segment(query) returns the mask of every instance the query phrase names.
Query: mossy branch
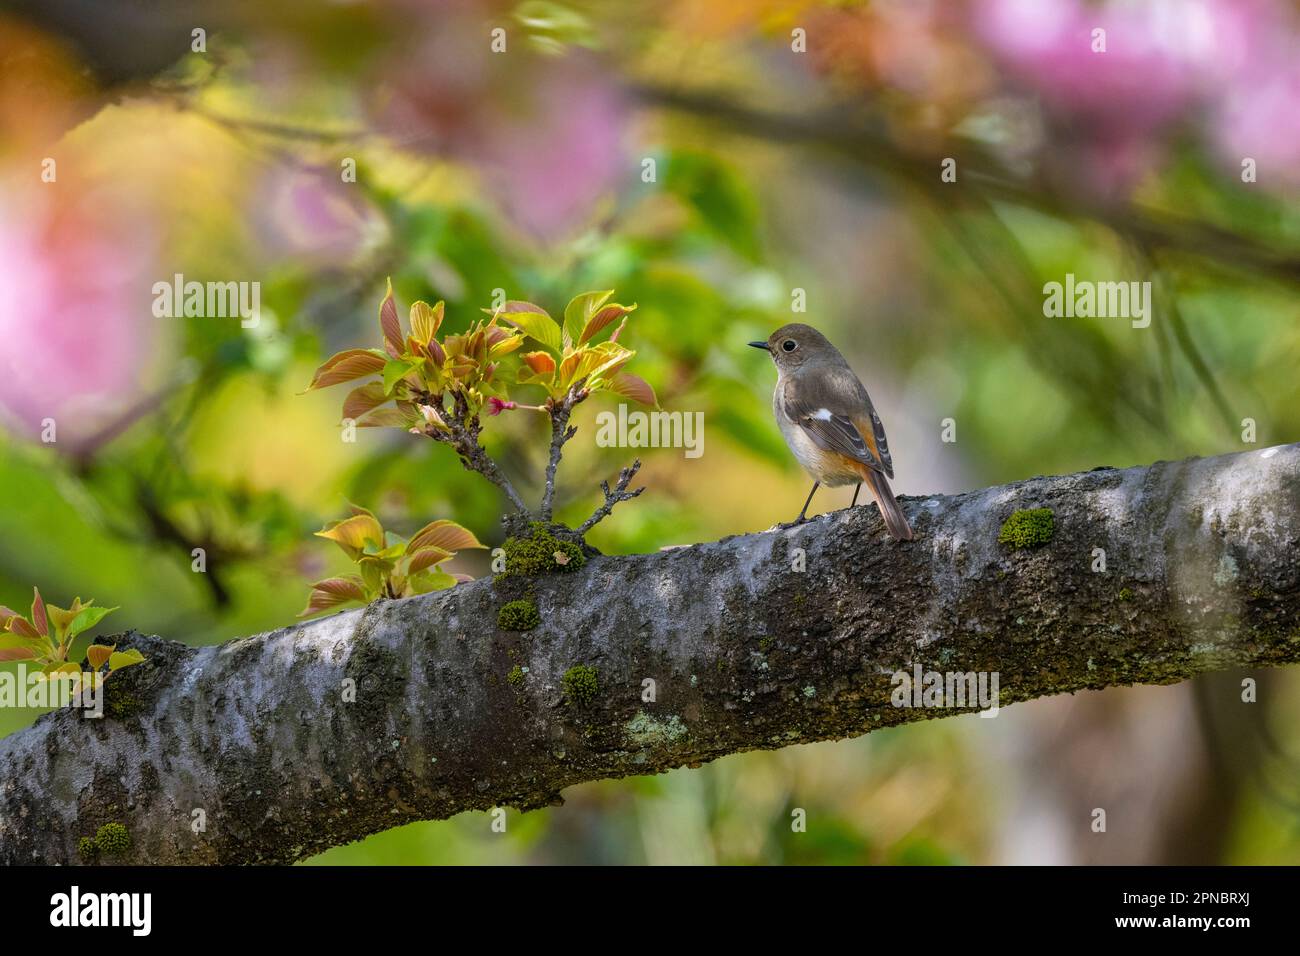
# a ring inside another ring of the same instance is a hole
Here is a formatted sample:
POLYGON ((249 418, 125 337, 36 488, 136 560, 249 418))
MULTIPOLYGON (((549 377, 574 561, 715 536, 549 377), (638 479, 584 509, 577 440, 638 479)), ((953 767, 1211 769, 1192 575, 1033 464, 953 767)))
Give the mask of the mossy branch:
POLYGON ((91 721, 70 710, 54 712, 0 742, 0 863, 81 863, 91 834, 105 834, 120 863, 287 863, 407 822, 502 806, 529 809, 560 802, 559 791, 579 783, 690 766, 734 753, 859 735, 882 727, 961 713, 961 709, 895 707, 893 672, 998 672, 1001 706, 1037 697, 1137 683, 1167 684, 1211 671, 1300 663, 1300 444, 1234 455, 1029 480, 959 495, 901 499, 917 540, 893 542, 872 505, 818 517, 801 526, 643 555, 589 558, 571 574, 544 569, 526 582, 538 621, 526 631, 501 630, 497 619, 520 582, 485 580, 406 600, 392 600, 218 646, 197 648, 133 634, 117 639, 149 658, 112 679, 106 717, 91 721), (999 532, 1015 512, 1038 513, 1013 521, 1003 543, 999 532), (654 680, 655 699, 643 700, 646 679, 654 680))

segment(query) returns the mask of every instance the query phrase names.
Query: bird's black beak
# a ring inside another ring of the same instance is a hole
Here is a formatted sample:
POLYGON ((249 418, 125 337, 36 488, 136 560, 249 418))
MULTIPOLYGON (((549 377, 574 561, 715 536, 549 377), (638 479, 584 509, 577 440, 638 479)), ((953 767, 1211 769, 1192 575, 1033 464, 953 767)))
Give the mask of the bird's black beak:
POLYGON ((770 352, 770 350, 767 342, 763 341, 753 341, 748 343, 748 346, 762 349, 770 352))

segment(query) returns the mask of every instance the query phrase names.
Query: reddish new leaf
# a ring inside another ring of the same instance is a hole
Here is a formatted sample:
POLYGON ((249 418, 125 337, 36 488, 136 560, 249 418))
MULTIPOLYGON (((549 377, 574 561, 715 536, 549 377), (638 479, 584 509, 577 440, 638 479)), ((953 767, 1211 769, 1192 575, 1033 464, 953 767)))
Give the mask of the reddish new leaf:
POLYGON ((636 306, 623 306, 615 303, 603 307, 588 321, 581 334, 578 344, 585 344, 591 340, 611 323, 625 316, 636 308, 636 306))
POLYGON ((367 349, 353 349, 338 353, 330 358, 317 370, 308 390, 323 388, 369 375, 381 373, 387 361, 383 356, 367 349))
POLYGON ((647 406, 658 407, 658 403, 654 390, 647 382, 635 375, 627 372, 618 372, 606 386, 607 390, 631 399, 647 406))
POLYGON ((397 358, 401 356, 404 339, 397 311, 390 280, 387 289, 387 293, 380 307, 379 319, 384 339, 385 349, 392 358, 397 358))
POLYGON ((93 670, 98 670, 107 662, 115 649, 115 645, 111 646, 92 644, 87 648, 86 657, 93 670))
POLYGON ((381 382, 370 382, 355 389, 349 393, 343 404, 343 418, 355 420, 376 408, 388 400, 381 382))
POLYGON ((408 552, 413 552, 426 547, 434 547, 453 552, 469 548, 482 548, 486 547, 469 530, 449 520, 441 519, 430 523, 415 533, 408 543, 408 552))
POLYGON ((307 607, 297 616, 301 617, 337 606, 352 601, 365 601, 366 595, 361 581, 353 576, 325 579, 314 584, 307 607))
POLYGON ((37 587, 33 587, 34 594, 31 612, 31 620, 37 632, 42 636, 48 636, 48 624, 44 602, 37 587))
POLYGON ((539 375, 548 375, 554 372, 556 367, 555 359, 548 352, 538 351, 523 354, 522 360, 533 372, 539 375))
POLYGON ((424 547, 413 553, 410 553, 409 565, 409 574, 414 575, 449 560, 453 555, 449 551, 435 547, 424 547))

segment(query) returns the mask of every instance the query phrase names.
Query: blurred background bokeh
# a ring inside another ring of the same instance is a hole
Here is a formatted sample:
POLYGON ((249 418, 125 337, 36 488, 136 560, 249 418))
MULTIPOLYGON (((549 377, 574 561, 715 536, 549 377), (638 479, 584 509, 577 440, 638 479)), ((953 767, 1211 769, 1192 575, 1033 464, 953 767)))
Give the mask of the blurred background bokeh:
MULTIPOLYGON (((794 516, 808 488, 771 422, 771 362, 744 344, 791 320, 812 321, 840 345, 869 387, 888 429, 900 495, 943 493, 1046 474, 1242 450, 1300 439, 1300 5, 1282 0, 1009 0, 830 2, 671 0, 658 4, 383 0, 305 3, 10 0, 0 11, 0 603, 24 608, 34 583, 57 605, 78 596, 121 607, 99 631, 130 627, 199 645, 291 623, 314 580, 342 566, 313 532, 356 500, 405 533, 436 517, 454 518, 496 546, 503 501, 444 447, 387 428, 340 441, 339 390, 301 394, 317 363, 339 348, 376 345, 375 310, 390 275, 400 302, 446 299, 449 328, 464 328, 500 289, 558 312, 573 293, 599 287, 639 306, 623 338, 666 409, 705 413, 705 455, 662 449, 643 454, 646 494, 599 525, 592 542, 608 553, 643 551, 761 529, 794 516), (1078 279, 1152 282, 1153 322, 1045 317, 1043 284, 1078 279), (262 320, 154 317, 152 285, 180 273, 190 280, 260 282, 262 320), (206 573, 191 571, 193 549, 205 549, 206 573)), ((510 817, 502 835, 484 813, 404 827, 319 856, 315 863, 1300 863, 1300 676, 1258 672, 1259 703, 1242 704, 1240 673, 1170 687, 1118 689, 1016 705, 992 720, 963 717, 886 730, 862 739, 733 756, 698 769, 572 788, 563 807, 510 817), (1108 809, 1108 832, 1091 832, 1093 807, 1108 809), (792 808, 808 811, 807 833, 791 833, 792 808)), ((561 473, 559 519, 580 522, 630 452, 596 447, 594 418, 613 398, 585 403, 561 473)), ((536 500, 546 447, 542 423, 519 414, 490 419, 485 439, 528 498, 536 500)), ((36 712, 4 710, 0 732, 29 725, 36 712)), ((814 511, 847 506, 844 489, 819 492, 814 511)), ((477 556, 454 570, 487 573, 477 556)))

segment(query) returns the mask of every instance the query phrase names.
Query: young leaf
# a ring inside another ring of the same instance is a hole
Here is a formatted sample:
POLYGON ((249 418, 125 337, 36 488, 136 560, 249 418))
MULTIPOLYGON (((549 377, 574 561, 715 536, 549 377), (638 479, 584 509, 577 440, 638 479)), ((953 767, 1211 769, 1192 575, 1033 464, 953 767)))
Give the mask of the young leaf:
POLYGON ((43 636, 49 636, 49 631, 44 602, 38 589, 34 586, 33 590, 34 594, 31 612, 31 620, 37 632, 43 636))
POLYGON ((355 576, 345 576, 318 581, 313 585, 308 604, 298 616, 301 617, 353 601, 364 602, 366 598, 363 582, 355 576))
POLYGON ((34 661, 49 650, 48 646, 44 640, 39 638, 34 640, 14 634, 0 634, 0 661, 34 661))
POLYGON ((382 371, 387 361, 383 354, 374 350, 362 349, 352 349, 338 353, 330 358, 317 370, 308 390, 323 388, 349 381, 382 371))
POLYGON ((455 586, 458 582, 455 576, 437 571, 427 571, 419 574, 415 574, 410 577, 407 583, 408 590, 413 594, 422 594, 437 590, 447 589, 455 586))
POLYGON ((417 301, 412 306, 410 312, 410 324, 413 338, 422 345, 428 346, 435 336, 443 320, 445 305, 442 301, 431 307, 423 301, 417 301))
POLYGON ((417 367, 421 363, 395 359, 386 363, 383 372, 383 388, 386 395, 391 394, 395 386, 404 376, 417 367))
POLYGON ((608 380, 624 365, 634 357, 636 353, 614 343, 599 343, 583 351, 583 358, 574 374, 574 379, 587 378, 589 386, 598 376, 608 380))
POLYGON ((108 661, 110 656, 115 650, 116 645, 108 646, 109 645, 91 644, 86 651, 86 659, 92 669, 97 671, 108 661))
POLYGON ((385 349, 392 358, 398 358, 402 353, 404 340, 397 311, 390 279, 387 285, 387 293, 381 304, 379 314, 379 321, 383 333, 385 349))
POLYGON ((447 357, 445 350, 436 340, 430 340, 427 346, 429 352, 430 360, 433 364, 435 369, 440 369, 446 361, 447 357))
POLYGON ((409 561, 408 570, 411 575, 415 575, 430 568, 438 565, 448 560, 453 556, 452 552, 437 547, 427 547, 412 553, 409 561))
POLYGON ((399 407, 378 408, 369 413, 355 424, 359 427, 407 427, 415 422, 415 418, 410 414, 399 407))
POLYGON ((346 398, 343 405, 342 418, 356 420, 388 400, 384 384, 372 381, 353 389, 346 398))
POLYGON ((398 538, 394 543, 383 548, 373 547, 375 548, 368 547, 365 554, 369 557, 376 558, 391 563, 405 554, 407 550, 406 542, 398 538))
MULTIPOLYGON (((497 358, 510 353, 522 347, 524 340, 524 336, 517 333, 507 333, 503 335, 488 335, 488 341, 489 345, 488 354, 491 358, 497 358)), ((504 330, 494 329, 493 332, 504 332, 504 330)))
POLYGON ((635 375, 625 372, 619 372, 605 386, 608 391, 627 397, 642 404, 658 408, 658 403, 654 390, 647 382, 635 375))
POLYGON ((111 673, 125 667, 130 666, 144 662, 145 658, 138 649, 132 648, 122 652, 115 652, 111 654, 108 660, 109 672, 111 673))
POLYGON ((583 350, 573 352, 563 358, 560 364, 556 384, 561 391, 568 389, 576 379, 575 373, 587 353, 583 350))
POLYGON ((418 531, 411 537, 407 547, 408 553, 413 553, 427 547, 437 547, 453 553, 468 548, 482 548, 486 547, 469 530, 450 520, 440 519, 430 523, 418 531))
POLYGON ((522 355, 522 360, 536 375, 549 375, 555 371, 556 365, 554 357, 549 353, 541 351, 535 351, 522 355))
POLYGON ((586 292, 574 297, 566 306, 564 316, 564 327, 571 344, 578 344, 589 321, 596 312, 613 294, 614 290, 586 292))
POLYGON ((616 303, 600 308, 585 325, 578 340, 579 345, 585 344, 611 323, 625 316, 636 309, 636 305, 623 306, 616 303))
POLYGON ((530 303, 511 301, 507 302, 499 314, 500 318, 516 326, 526 334, 557 354, 563 351, 563 336, 560 326, 541 308, 530 303))
POLYGON ((24 637, 30 638, 38 641, 45 642, 46 638, 37 631, 25 618, 16 615, 8 620, 6 627, 9 632, 24 637))
POLYGON ((369 559, 358 560, 358 565, 366 593, 367 599, 371 599, 382 594, 391 566, 384 563, 369 559))
POLYGON ((65 634, 68 626, 83 607, 79 598, 74 600, 73 605, 70 609, 65 609, 52 605, 47 604, 45 610, 50 627, 56 634, 61 635, 65 634))
POLYGON ((69 625, 65 638, 65 642, 70 642, 72 638, 95 625, 105 616, 118 608, 86 607, 79 612, 69 625))
POLYGON ((364 514, 354 516, 319 531, 316 535, 334 541, 355 561, 360 557, 368 543, 375 547, 382 547, 384 542, 384 532, 382 527, 372 515, 364 514))
POLYGON ((23 647, 36 654, 45 654, 51 649, 46 639, 39 635, 30 636, 11 632, 0 632, 0 648, 10 648, 23 647))

